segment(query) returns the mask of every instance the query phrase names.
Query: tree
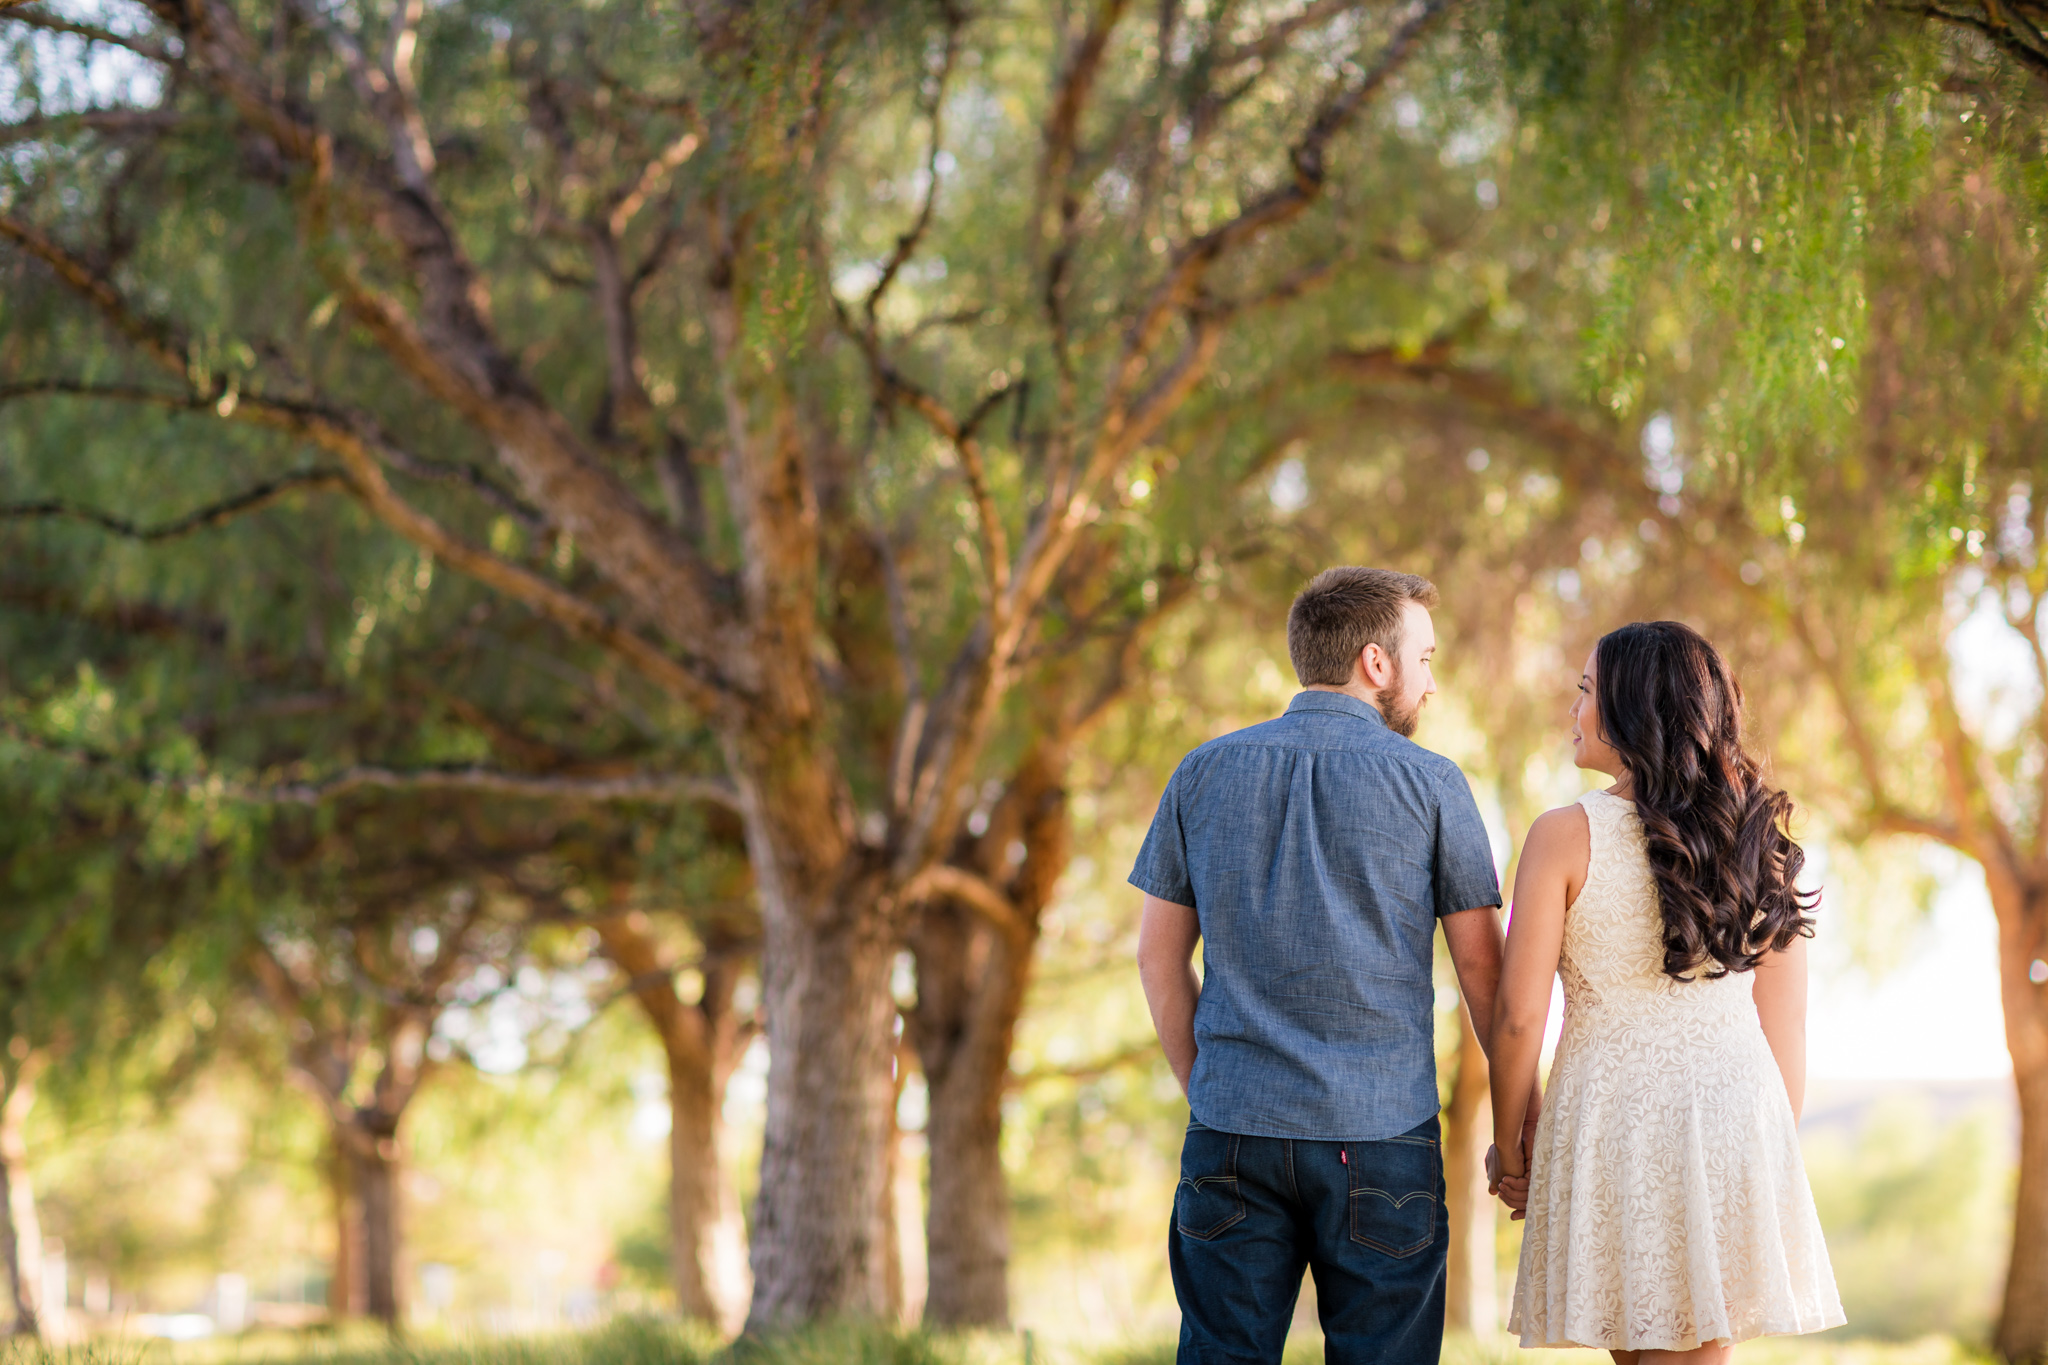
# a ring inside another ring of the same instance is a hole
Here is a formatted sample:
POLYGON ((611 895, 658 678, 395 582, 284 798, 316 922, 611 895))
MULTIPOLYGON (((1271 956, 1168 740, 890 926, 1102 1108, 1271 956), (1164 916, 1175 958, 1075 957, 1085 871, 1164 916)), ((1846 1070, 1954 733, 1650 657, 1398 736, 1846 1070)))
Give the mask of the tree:
POLYGON ((1743 664, 1757 721, 1796 791, 1848 839, 1890 834, 1938 839, 1980 862, 2000 924, 2000 979, 2022 1116, 2021 1167, 2013 1245, 1996 1345, 2005 1359, 2035 1359, 2048 1344, 2048 1184, 2032 1174, 2048 1144, 2048 1051, 2035 967, 2043 897, 2039 703, 2007 695, 2004 712, 1972 708, 1960 695, 1981 663, 1952 656, 1955 628, 1971 612, 1998 612, 2040 684, 2042 431, 2038 145, 2044 94, 2026 10, 1924 10, 1939 23, 1861 12, 1814 24, 1787 9, 1726 13, 1707 7, 1662 15, 1580 12, 1556 27, 1529 10, 1511 20, 1510 74, 1534 148, 1503 195, 1531 201, 1581 269, 1558 272, 1546 312, 1585 337, 1566 350, 1578 373, 1504 348, 1498 336, 1445 333, 1410 354, 1349 352, 1337 361, 1380 401, 1489 428, 1494 449, 1551 479, 1604 524, 1577 553, 1547 558, 1547 597, 1577 619, 1567 650, 1629 615, 1682 615, 1702 625, 1743 664))
POLYGON ((731 1332, 743 1322, 747 1299, 746 1234, 737 1192, 724 1172, 722 1111, 727 1083, 758 1028, 735 1000, 743 975, 753 967, 760 932, 737 823, 724 811, 708 812, 706 837, 693 862, 687 912, 657 916, 651 910, 671 903, 676 887, 659 884, 626 890, 588 921, 605 956, 615 964, 661 1042, 667 1063, 670 1106, 670 1270, 680 1312, 731 1332), (628 908, 643 899, 651 909, 628 908))
POLYGON ((122 32, 12 9, 7 22, 61 31, 176 73, 154 102, 81 112, 50 96, 25 136, 79 153, 61 174, 25 168, 0 232, 124 342, 130 360, 90 377, 79 360, 100 342, 68 322, 17 362, 15 392, 95 405, 139 402, 277 436, 265 450, 314 449, 329 463, 274 472, 240 497, 339 488, 397 534, 643 677, 716 737, 761 894, 771 1083, 751 1322, 764 1327, 879 1306, 887 1291, 881 1224, 892 1049, 888 967, 913 908, 938 893, 986 913, 1007 899, 949 856, 974 808, 975 777, 1030 751, 1034 711, 1011 698, 1058 619, 1049 609, 1113 491, 1210 372, 1225 338, 1261 305, 1284 306, 1324 278, 1325 198, 1342 134, 1409 60, 1441 5, 1388 18, 1327 4, 1264 19, 1195 19, 1170 6, 1148 32, 1109 2, 1067 27, 823 4, 566 13, 396 6, 381 38, 309 3, 261 15, 221 3, 164 3, 122 32), (939 137, 924 140, 908 223, 848 210, 901 165, 874 112, 943 129, 952 109, 991 150, 968 175, 939 137), (186 247, 227 233, 238 270, 213 287, 189 270, 186 247), (601 373, 549 348, 560 336, 588 338, 601 373), (231 225, 188 189, 196 183, 237 208, 231 225), (475 458, 495 460, 518 489, 500 490, 475 458), (521 549, 543 538, 567 577, 521 549), (999 116, 998 91, 1023 98, 1024 118, 999 116))

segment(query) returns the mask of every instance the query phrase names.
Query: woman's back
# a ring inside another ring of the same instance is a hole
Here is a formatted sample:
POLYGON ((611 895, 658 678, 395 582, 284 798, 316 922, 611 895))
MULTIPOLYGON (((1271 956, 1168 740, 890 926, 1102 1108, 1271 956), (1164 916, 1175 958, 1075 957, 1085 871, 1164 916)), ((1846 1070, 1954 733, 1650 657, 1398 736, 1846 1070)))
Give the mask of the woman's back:
POLYGON ((1594 1015, 1677 1024, 1696 1019, 1722 1019, 1756 1028, 1751 973, 1733 973, 1709 979, 1703 970, 1684 983, 1665 973, 1662 923, 1655 882, 1646 854, 1646 841, 1632 801, 1597 790, 1579 799, 1589 824, 1590 850, 1583 888, 1567 910, 1559 968, 1567 1003, 1567 1028, 1576 1018, 1589 1023, 1594 1015))
POLYGON ((1617 1348, 1687 1350, 1712 1341, 1824 1329, 1843 1320, 1799 1152, 1794 1115, 1753 1003, 1751 971, 1680 981, 1667 974, 1658 894, 1634 804, 1602 791, 1580 799, 1591 834, 1585 880, 1565 914, 1559 965, 1568 1007, 1533 1148, 1527 1222, 1511 1327, 1526 1346, 1580 1344, 1617 1348))

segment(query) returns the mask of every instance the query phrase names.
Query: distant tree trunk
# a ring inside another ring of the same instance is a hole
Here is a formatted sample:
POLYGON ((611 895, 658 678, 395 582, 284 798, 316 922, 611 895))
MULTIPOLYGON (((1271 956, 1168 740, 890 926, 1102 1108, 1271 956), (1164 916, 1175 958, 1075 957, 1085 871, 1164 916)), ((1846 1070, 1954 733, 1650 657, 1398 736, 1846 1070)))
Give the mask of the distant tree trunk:
POLYGON ((363 1271, 364 1250, 362 1242, 363 1223, 345 1134, 331 1126, 328 1172, 333 1223, 334 1246, 327 1297, 331 1322, 364 1315, 366 1308, 363 1271))
POLYGON ((405 1300, 402 1266, 402 1164, 397 1137, 358 1129, 349 1148, 351 1173, 361 1213, 363 1293, 366 1314, 396 1333, 403 1328, 405 1300))
POLYGON ((1036 744, 1019 764, 984 833, 962 858, 993 883, 1000 869, 1008 871, 1003 918, 950 897, 934 901, 916 923, 912 937, 918 968, 918 1003, 909 1025, 930 1089, 927 1323, 948 1327, 1005 1327, 1009 1321, 1007 1274, 1010 1253, 1008 1188, 1000 1160, 1001 1116, 1017 1022, 1023 1009, 1041 917, 1070 855, 1071 840, 1064 777, 1068 749, 1064 736, 1036 744))
POLYGON ((1450 1234, 1446 1289, 1446 1327, 1486 1335, 1498 1329, 1495 1248, 1496 1213, 1493 1198, 1488 1194, 1484 1160, 1492 1129, 1488 1066, 1467 1007, 1461 998, 1457 1011, 1460 1039, 1450 1102, 1444 1112, 1443 1150, 1450 1234))
POLYGON ((4 1067, 5 1091, 0 1096, 0 1272, 5 1275, 12 1321, 11 1332, 19 1336, 40 1336, 41 1236, 27 1165, 26 1120, 34 1099, 35 1074, 40 1068, 41 1054, 32 1053, 4 1067))
POLYGON ((330 1315, 335 1319, 368 1316, 395 1332, 402 1329, 405 1299, 402 1269, 402 1162, 396 1137, 376 1132, 359 1118, 330 1123, 332 1155, 330 1170, 335 1222, 335 1253, 328 1295, 330 1315))
POLYGON ((919 933, 919 961, 979 987, 956 1005, 947 1038, 927 1044, 924 1064, 931 1096, 927 1133, 930 1162, 930 1194, 927 1221, 928 1290, 924 1320, 940 1327, 999 1327, 1008 1326, 1009 1199, 1000 1157, 1001 1110, 1015 1025, 1027 983, 1029 956, 1016 953, 1001 935, 957 908, 931 918, 919 933))
POLYGON ((2020 1121, 2020 1150, 2012 1248, 1995 1344, 1998 1355, 2009 1361, 2033 1361, 2048 1353, 2048 993, 2029 976, 2033 961, 2048 956, 2048 889, 2006 873, 1997 860, 1984 861, 2000 932, 2000 969, 2006 1037, 2013 1064, 2020 1121))
POLYGON ((673 1276, 679 1311, 731 1333, 740 1326, 751 1291, 744 1222, 737 1192, 726 1175, 722 1160, 721 1102, 731 1066, 709 1070, 690 1064, 678 1067, 672 1054, 669 1065, 671 1117, 670 1153, 671 1169, 670 1227, 673 1276))
POLYGON ((698 1002, 689 1005, 677 994, 673 968, 664 962, 645 914, 633 913, 606 917, 594 925, 606 955, 626 973, 633 993, 661 1039, 667 1063, 671 1117, 670 1152, 671 1169, 670 1218, 672 1281, 680 1313, 731 1332, 740 1326, 751 1290, 746 1260, 744 1223, 737 1195, 721 1164, 721 1108, 726 1086, 742 1049, 741 1027, 731 1005, 740 969, 732 955, 712 944, 699 966, 704 985, 698 1002))
MULTIPOLYGON (((425 1049, 440 1005, 410 1002, 378 1010, 373 1028, 359 1029, 310 978, 298 977, 265 945, 258 945, 248 960, 262 997, 293 1030, 289 1050, 290 1073, 321 1105, 329 1126, 336 1243, 328 1305, 337 1318, 363 1313, 383 1323, 394 1334, 402 1330, 404 1309, 401 1121, 431 1068, 425 1049), (364 1102, 352 1100, 358 1065, 369 1057, 377 1062, 364 1102)), ((464 943, 477 924, 475 911, 442 936, 437 956, 423 980, 412 984, 417 994, 433 1002, 454 978, 464 943)))

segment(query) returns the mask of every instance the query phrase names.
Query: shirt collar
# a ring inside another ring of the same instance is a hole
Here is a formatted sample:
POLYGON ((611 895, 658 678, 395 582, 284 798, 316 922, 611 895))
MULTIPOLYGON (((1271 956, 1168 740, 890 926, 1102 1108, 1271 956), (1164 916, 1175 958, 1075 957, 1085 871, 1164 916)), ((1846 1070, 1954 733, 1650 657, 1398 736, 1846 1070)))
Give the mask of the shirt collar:
POLYGON ((1370 721, 1375 724, 1384 727, 1385 722, 1378 710, 1368 703, 1346 693, 1306 690, 1296 694, 1287 708, 1288 714, 1312 710, 1340 712, 1370 721))

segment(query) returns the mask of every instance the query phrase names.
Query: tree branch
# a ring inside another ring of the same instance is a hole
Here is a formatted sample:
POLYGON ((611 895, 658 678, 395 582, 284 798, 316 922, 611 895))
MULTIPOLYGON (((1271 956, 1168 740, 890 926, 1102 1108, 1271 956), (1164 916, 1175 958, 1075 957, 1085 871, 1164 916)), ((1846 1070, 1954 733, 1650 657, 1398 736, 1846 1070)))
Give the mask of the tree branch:
POLYGON ((48 31, 78 35, 89 40, 123 48, 160 64, 175 65, 180 57, 161 45, 121 34, 105 28, 75 22, 22 8, 29 0, 0 0, 0 19, 48 31))
POLYGON ((1313 0, 1301 11, 1272 23, 1266 30, 1247 42, 1230 46, 1215 54, 1213 61, 1214 70, 1224 71, 1247 62, 1266 62, 1281 51, 1292 37, 1304 29, 1326 22, 1344 13, 1363 8, 1359 0, 1313 0))
POLYGON ((2009 5, 1986 5, 1987 17, 1961 13, 1930 4, 1903 4, 1893 7, 1900 12, 1975 31, 2017 60, 2037 79, 2048 82, 2048 42, 2039 28, 2009 5), (2028 30, 2024 33, 2016 32, 2006 18, 2009 14, 2028 30))
POLYGON ((116 136, 127 133, 168 131, 180 124, 179 116, 168 110, 130 109, 94 109, 65 114, 37 117, 0 125, 0 146, 41 139, 73 129, 81 129, 116 136))
MULTIPOLYGON (((398 447, 365 415, 235 393, 224 380, 208 379, 208 386, 218 392, 216 411, 225 418, 256 423, 306 439, 339 458, 352 490, 386 525, 462 572, 542 613, 572 633, 606 647, 672 695, 701 708, 714 705, 724 693, 718 673, 709 663, 682 664, 639 634, 615 622, 602 609, 544 577, 468 543, 396 495, 384 474, 383 457, 398 447)), ((78 258, 18 219, 0 214, 0 235, 22 242, 92 304, 116 330, 136 341, 159 365, 183 377, 191 377, 184 359, 187 349, 173 329, 134 310, 115 287, 78 258)), ((109 389, 95 391, 105 396, 168 404, 164 394, 109 389)), ((709 657, 716 657, 716 636, 683 634, 674 638, 699 642, 709 657)))
POLYGON ((905 885, 901 898, 902 904, 911 905, 942 896, 958 900, 979 914, 1016 946, 1028 950, 1031 934, 1009 897, 987 880, 967 870, 947 864, 932 864, 905 885))
POLYGON ((144 542, 156 542, 217 526, 243 513, 255 511, 295 491, 308 488, 348 488, 348 480, 340 469, 316 468, 278 477, 174 519, 145 527, 127 519, 60 500, 49 500, 0 504, 0 519, 36 519, 63 518, 83 521, 115 535, 144 542))
POLYGON ((722 779, 655 773, 610 777, 586 777, 521 774, 472 767, 401 770, 372 766, 353 766, 316 781, 267 785, 231 785, 221 789, 231 799, 257 804, 318 805, 361 790, 426 791, 463 791, 537 799, 594 802, 666 802, 700 801, 736 810, 738 798, 731 784, 722 779))
POLYGON ((942 152, 943 102, 956 59, 959 39, 966 17, 956 4, 944 4, 945 35, 943 53, 933 84, 933 91, 929 104, 929 148, 926 160, 927 184, 920 211, 910 227, 897 238, 893 251, 864 301, 863 309, 867 332, 872 338, 878 330, 878 308, 892 283, 915 252, 933 220, 940 181, 940 160, 942 152))

